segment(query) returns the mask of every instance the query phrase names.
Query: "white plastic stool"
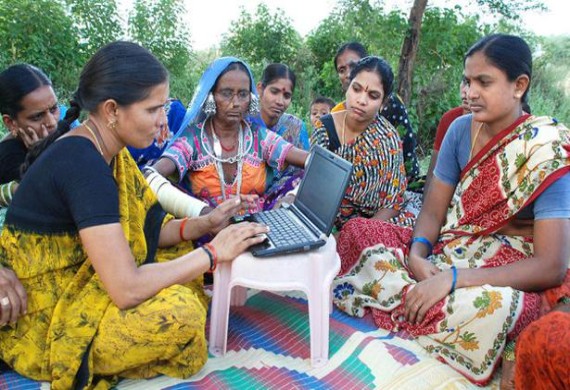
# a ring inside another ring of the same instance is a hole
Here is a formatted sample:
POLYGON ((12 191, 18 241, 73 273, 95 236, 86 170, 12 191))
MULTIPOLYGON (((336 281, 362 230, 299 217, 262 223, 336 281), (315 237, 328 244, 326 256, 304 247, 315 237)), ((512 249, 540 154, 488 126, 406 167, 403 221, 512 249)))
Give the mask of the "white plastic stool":
POLYGON ((249 252, 242 254, 231 263, 219 263, 214 275, 214 284, 211 308, 209 340, 209 352, 218 357, 226 353, 229 309, 230 303, 235 306, 244 305, 247 298, 245 287, 261 290, 278 291, 301 290, 307 295, 309 311, 311 360, 312 367, 323 366, 328 360, 329 332, 329 315, 332 311, 331 283, 340 270, 340 259, 336 251, 336 240, 330 235, 325 246, 308 252, 265 258, 256 258, 249 252))

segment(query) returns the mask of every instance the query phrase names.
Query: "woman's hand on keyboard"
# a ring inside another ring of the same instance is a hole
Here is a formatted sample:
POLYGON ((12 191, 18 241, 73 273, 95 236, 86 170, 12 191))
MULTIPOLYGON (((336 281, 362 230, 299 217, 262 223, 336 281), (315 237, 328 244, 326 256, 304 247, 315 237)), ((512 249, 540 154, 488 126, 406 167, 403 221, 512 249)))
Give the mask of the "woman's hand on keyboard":
POLYGON ((242 223, 231 225, 225 228, 218 233, 211 242, 217 253, 218 261, 221 262, 231 261, 246 250, 251 246, 263 242, 266 238, 265 234, 269 231, 268 227, 261 224, 249 222, 242 222, 242 223))

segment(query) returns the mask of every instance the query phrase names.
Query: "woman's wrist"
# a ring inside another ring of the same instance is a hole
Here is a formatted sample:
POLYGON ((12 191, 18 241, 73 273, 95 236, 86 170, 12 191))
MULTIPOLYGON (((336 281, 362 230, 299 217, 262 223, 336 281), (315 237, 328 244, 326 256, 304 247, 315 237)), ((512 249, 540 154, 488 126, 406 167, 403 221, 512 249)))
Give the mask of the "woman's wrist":
POLYGON ((189 219, 190 218, 186 217, 181 220, 179 228, 179 237, 181 242, 190 240, 189 239, 189 237, 187 240, 188 235, 186 232, 186 226, 189 219))
POLYGON ((218 264, 218 260, 217 251, 214 246, 210 243, 205 243, 202 247, 202 248, 206 253, 208 255, 209 261, 209 267, 208 272, 214 272, 216 269, 218 264))
POLYGON ((213 234, 214 229, 214 225, 211 219, 209 214, 206 215, 192 218, 191 231, 188 232, 189 235, 193 237, 193 239, 204 236, 204 235, 213 234))
POLYGON ((426 261, 426 259, 420 255, 418 253, 411 250, 406 259, 406 261, 407 265, 410 266, 415 263, 420 262, 426 261))
POLYGON ((421 245, 427 249, 426 255, 422 257, 428 257, 432 254, 433 250, 433 245, 430 240, 425 237, 421 236, 416 236, 414 237, 413 237, 410 243, 410 252, 412 249, 412 247, 417 247, 421 245))
POLYGON ((3 184, 0 185, 0 207, 4 207, 9 206, 11 202, 16 189, 18 184, 15 181, 11 181, 11 182, 3 184))
POLYGON ((178 229, 179 237, 180 241, 187 241, 194 240, 200 237, 211 233, 211 224, 207 215, 202 217, 186 217, 179 220, 180 222, 178 229))
POLYGON ((454 294, 454 293, 457 287, 458 273, 458 271, 456 267, 455 266, 451 266, 452 276, 452 281, 449 295, 454 294))

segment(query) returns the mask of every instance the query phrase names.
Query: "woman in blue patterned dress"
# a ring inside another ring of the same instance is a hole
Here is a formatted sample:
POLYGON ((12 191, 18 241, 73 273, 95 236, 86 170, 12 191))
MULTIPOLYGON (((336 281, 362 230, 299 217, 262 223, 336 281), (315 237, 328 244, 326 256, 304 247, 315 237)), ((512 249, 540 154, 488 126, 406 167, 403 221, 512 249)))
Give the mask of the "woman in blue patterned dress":
MULTIPOLYGON (((268 128, 299 149, 308 150, 310 146, 308 132, 302 120, 295 116, 285 112, 290 106, 296 83, 296 77, 294 73, 286 64, 274 63, 267 66, 264 70, 261 81, 257 83, 257 89, 260 99, 260 115, 252 118, 253 122, 268 128)), ((265 208, 271 208, 289 191, 299 183, 303 172, 300 168, 290 166, 283 171, 274 170, 273 180, 265 195, 265 208)))

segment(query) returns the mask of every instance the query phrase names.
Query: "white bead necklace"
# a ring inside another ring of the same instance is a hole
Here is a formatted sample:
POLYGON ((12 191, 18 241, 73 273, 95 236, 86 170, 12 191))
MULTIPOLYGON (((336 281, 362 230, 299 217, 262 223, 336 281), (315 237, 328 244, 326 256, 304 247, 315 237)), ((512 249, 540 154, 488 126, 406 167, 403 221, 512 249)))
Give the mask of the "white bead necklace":
POLYGON ((231 189, 236 182, 237 182, 236 194, 238 197, 241 192, 242 177, 243 159, 252 144, 251 129, 245 121, 250 142, 247 145, 244 140, 245 136, 243 129, 242 124, 239 125, 238 142, 237 152, 234 156, 223 158, 221 143, 216 134, 212 117, 210 117, 210 125, 212 132, 212 136, 213 146, 211 143, 206 134, 206 128, 207 118, 204 122, 204 127, 202 131, 202 146, 207 155, 211 157, 215 162, 215 166, 219 177, 223 201, 227 199, 226 192, 226 182, 222 164, 226 163, 230 164, 237 163, 237 171, 233 181, 229 186, 231 196, 231 189))

